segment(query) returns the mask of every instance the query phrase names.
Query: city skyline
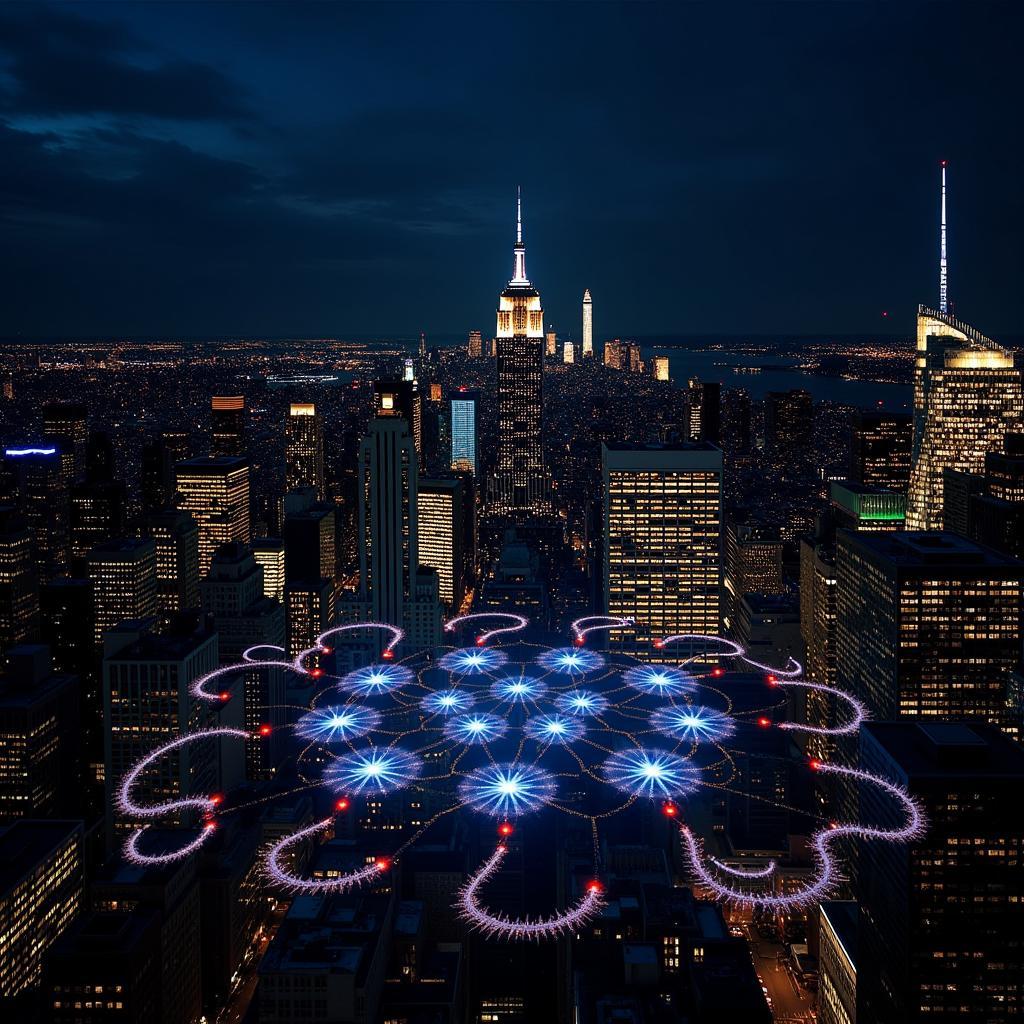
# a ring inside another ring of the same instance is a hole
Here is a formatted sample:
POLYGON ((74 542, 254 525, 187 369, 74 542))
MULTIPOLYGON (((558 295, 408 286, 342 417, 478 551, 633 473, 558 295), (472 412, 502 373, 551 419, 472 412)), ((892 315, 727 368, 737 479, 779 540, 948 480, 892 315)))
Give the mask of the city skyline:
POLYGON ((1013 170, 1024 156, 1015 133, 1002 130, 1021 85, 1002 74, 1024 15, 1015 4, 950 5, 947 17, 959 30, 957 82, 936 75, 928 56, 947 28, 927 4, 888 9, 751 4, 727 24, 710 6, 650 7, 639 20, 604 5, 576 20, 567 8, 537 8, 531 17, 565 53, 552 91, 528 79, 523 100, 546 108, 515 167, 474 142, 500 105, 505 85, 494 70, 453 58, 481 32, 508 49, 527 29, 506 6, 441 9, 441 57, 427 66, 412 47, 423 13, 409 6, 395 23, 369 8, 312 7, 298 20, 267 4, 241 35, 230 8, 191 7, 186 18, 155 5, 7 8, 1 35, 10 71, 4 89, 2 149, 10 155, 3 214, 19 260, 0 267, 16 298, 5 334, 187 336, 459 333, 485 322, 509 198, 521 183, 536 213, 534 275, 546 283, 549 319, 579 343, 578 297, 586 286, 599 307, 599 334, 864 332, 884 329, 915 301, 938 303, 931 269, 939 238, 932 175, 942 158, 950 161, 949 271, 951 300, 969 321, 982 309, 992 334, 1024 334, 1009 294, 1023 271, 1013 170), (722 83, 717 49, 692 48, 686 62, 658 62, 670 39, 729 38, 729 82, 722 83), (575 120, 601 159, 558 161, 575 120), (402 180, 389 167, 397 138, 416 148, 420 172, 402 180), (850 104, 845 73, 869 52, 874 69, 850 104), (289 41, 267 72, 260 55, 278 33, 289 41), (462 73, 474 80, 474 99, 463 101, 462 73), (329 40, 352 58, 326 61, 329 40), (233 58, 220 61, 216 44, 229 39, 233 58), (423 81, 446 63, 463 71, 423 81), (41 304, 40 282, 61 301, 41 304), (282 125, 283 110, 300 112, 294 125, 282 125), (626 166, 615 140, 637 156, 626 166), (305 46, 309 55, 299 68, 293 53, 305 46))

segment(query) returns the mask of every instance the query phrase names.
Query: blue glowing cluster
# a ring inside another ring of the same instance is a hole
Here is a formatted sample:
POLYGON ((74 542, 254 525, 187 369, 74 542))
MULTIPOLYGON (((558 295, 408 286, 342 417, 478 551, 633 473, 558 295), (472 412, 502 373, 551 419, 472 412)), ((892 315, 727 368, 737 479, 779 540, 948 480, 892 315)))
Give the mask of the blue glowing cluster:
POLYGON ((397 664, 372 664, 349 673, 341 679, 338 685, 340 690, 365 697, 389 693, 410 683, 415 677, 415 673, 406 666, 397 664))
POLYGON ((420 701, 420 707, 427 715, 447 715, 465 712, 474 705, 475 699, 471 694, 463 690, 455 689, 444 689, 431 693, 420 701))
POLYGON ((295 731, 302 738, 319 743, 344 742, 364 736, 378 727, 381 721, 381 715, 377 710, 359 705, 335 705, 318 708, 302 716, 296 724, 295 731))
POLYGON ((554 703, 557 709, 564 714, 590 716, 600 715, 608 709, 609 701, 605 696, 593 690, 581 689, 575 689, 556 696, 554 703))
POLYGON ((671 666, 645 664, 632 667, 624 673, 623 680, 626 685, 642 693, 657 696, 673 696, 693 693, 697 687, 697 682, 690 674, 671 666))
POLYGON ((528 719, 523 728, 524 734, 528 737, 544 744, 559 743, 569 743, 581 738, 585 731, 584 723, 578 715, 547 714, 532 717, 528 719))
POLYGON ((480 813, 503 818, 518 816, 534 811, 550 802, 556 791, 555 781, 549 773, 537 767, 520 763, 488 765, 474 770, 459 785, 459 796, 464 803, 480 813))
POLYGON ((459 715, 448 720, 445 725, 444 732, 445 737, 453 741, 469 745, 474 745, 492 742, 504 736, 508 728, 506 721, 497 715, 487 712, 474 712, 469 714, 459 715))
POLYGON ((635 797, 658 798, 675 798, 695 789, 700 780, 699 770, 686 760, 676 755, 663 750, 632 748, 614 753, 604 764, 604 774, 608 782, 617 788, 635 797))
POLYGON ((580 675, 597 671, 604 667, 605 659, 598 653, 580 647, 564 647, 547 650, 537 658, 537 664, 549 671, 573 675, 580 675))
POLYGON ((735 722, 729 715, 706 706, 694 705, 695 706, 665 707, 654 712, 651 717, 651 725, 657 731, 674 738, 695 742, 707 742, 716 743, 729 736, 735 731, 735 722))
POLYGON ((490 689, 491 696, 495 699, 509 704, 535 702, 544 696, 547 691, 546 685, 538 679, 524 674, 520 674, 503 678, 495 682, 490 689))
POLYGON ((339 757, 329 765, 324 774, 324 782, 336 792, 351 794, 383 795, 406 787, 421 774, 423 765, 419 757, 400 748, 368 748, 368 749, 339 757))
POLYGON ((470 647, 451 651, 445 654, 439 661, 440 668, 458 675, 473 675, 482 674, 496 670, 507 663, 507 656, 502 650, 484 647, 470 647))

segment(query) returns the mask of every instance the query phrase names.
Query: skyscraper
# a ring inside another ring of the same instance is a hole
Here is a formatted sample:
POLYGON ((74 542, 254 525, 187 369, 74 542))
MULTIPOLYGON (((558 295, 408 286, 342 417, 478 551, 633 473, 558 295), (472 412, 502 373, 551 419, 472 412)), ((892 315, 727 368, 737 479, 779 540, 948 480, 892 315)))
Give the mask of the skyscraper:
POLYGON ((498 447, 492 505, 503 510, 545 511, 548 500, 548 482, 544 467, 542 429, 544 329, 540 295, 526 275, 520 199, 517 208, 517 236, 514 248, 514 269, 512 277, 501 294, 497 315, 498 447))
POLYGON ((68 528, 69 511, 68 476, 64 462, 63 441, 54 441, 40 445, 16 445, 5 449, 5 468, 11 469, 17 486, 17 508, 32 533, 34 561, 40 585, 65 574, 67 568, 69 539, 68 528))
POLYGON ((0 656, 9 648, 32 639, 38 625, 39 607, 38 585, 33 560, 32 534, 14 508, 0 505, 0 656))
POLYGON ((322 419, 313 403, 291 403, 287 425, 286 470, 286 490, 290 491, 301 486, 315 488, 317 499, 324 500, 324 444, 322 419))
POLYGON ((286 573, 286 565, 285 548, 283 540, 275 538, 264 538, 253 542, 251 547, 255 561, 263 568, 263 590, 264 596, 283 602, 286 573))
POLYGON ((374 620, 402 626, 404 602, 412 596, 414 574, 418 565, 418 541, 417 508, 418 475, 416 453, 405 417, 378 417, 371 421, 369 433, 362 441, 359 454, 360 489, 359 494, 360 538, 359 548, 361 596, 370 603, 374 620))
POLYGON ((450 469, 472 473, 475 477, 478 473, 478 420, 479 392, 461 389, 450 398, 451 420, 451 440, 450 469))
POLYGON ((563 343, 563 364, 573 364, 575 360, 575 350, 574 343, 570 340, 568 340, 563 343))
POLYGON ((174 508, 149 516, 143 528, 145 535, 153 538, 156 547, 157 600, 159 611, 169 613, 199 607, 200 564, 199 557, 199 532, 195 519, 186 512, 174 508))
POLYGON ((417 456, 417 464, 422 467, 423 459, 423 427, 422 402, 417 381, 411 377, 400 380, 377 380, 374 385, 374 416, 384 418, 400 417, 405 419, 417 456))
POLYGON ((480 330, 470 330, 468 334, 467 345, 467 352, 470 358, 480 358, 483 353, 483 347, 482 334, 480 330))
POLYGON ((716 445, 720 444, 721 430, 721 405, 720 384, 716 381, 702 381, 696 377, 689 380, 688 397, 689 420, 688 439, 692 441, 706 441, 716 445))
POLYGON ((906 493, 910 480, 913 425, 911 414, 884 412, 875 412, 860 410, 854 419, 851 476, 854 481, 863 485, 906 493))
POLYGON ((602 445, 602 461, 604 500, 604 614, 636 618, 650 638, 682 633, 716 634, 721 624, 722 471, 721 452, 708 443, 697 443, 672 446, 633 444, 602 445))
POLYGON ((246 455, 245 429, 246 421, 246 405, 244 396, 212 396, 211 401, 211 439, 210 454, 215 457, 242 457, 246 455))
POLYGON ((585 358, 593 356, 593 303, 589 289, 585 289, 582 310, 582 356, 585 358))
MULTIPOLYGON (((912 842, 867 842, 861 847, 855 894, 860 906, 857 957, 857 1019, 875 1024, 896 1024, 934 1020, 983 1021, 997 1024, 1018 1020, 1024 992, 1024 947, 1018 939, 1024 926, 1024 821, 1019 812, 1020 791, 1024 785, 1024 748, 988 725, 930 721, 926 722, 866 722, 861 731, 861 767, 906 788, 923 806, 928 829, 912 842)), ((859 797, 861 818, 885 829, 903 824, 892 798, 876 786, 861 784, 859 797)))
POLYGON ((735 630, 740 599, 746 594, 780 595, 784 590, 782 576, 783 544, 778 530, 756 522, 730 523, 726 530, 724 567, 723 620, 726 629, 735 630))
POLYGON ((69 512, 70 557, 81 558, 97 543, 123 535, 125 526, 127 497, 124 483, 113 476, 113 449, 110 439, 104 434, 92 433, 88 442, 84 480, 71 486, 69 512))
POLYGON ((836 685, 862 699, 876 720, 910 716, 946 720, 978 718, 1000 725, 1005 723, 1008 674, 1019 661, 1022 630, 1021 586, 1024 581, 1024 564, 952 534, 901 532, 872 533, 839 531, 837 541, 836 572, 836 685))
POLYGON ((157 565, 155 541, 151 539, 128 538, 108 541, 94 547, 87 555, 88 573, 92 591, 94 612, 94 638, 97 643, 102 641, 105 633, 123 621, 154 616, 157 611, 157 565))
POLYGON ((86 451, 89 434, 88 427, 89 411, 85 405, 56 403, 45 406, 43 412, 43 435, 46 439, 59 442, 70 466, 67 478, 69 484, 79 480, 84 473, 86 466, 86 451))
POLYGON ((457 479, 420 479, 417 498, 418 544, 420 563, 436 570, 438 575, 440 598, 450 610, 458 608, 463 596, 465 558, 463 548, 464 535, 462 481, 457 479))
POLYGON ((199 528, 200 573, 204 576, 208 572, 214 551, 222 544, 234 541, 248 543, 250 539, 250 500, 249 467, 245 458, 222 456, 205 458, 201 457, 180 462, 175 466, 176 488, 181 496, 180 508, 193 516, 199 528))
POLYGON ((791 389, 786 392, 768 392, 764 404, 764 427, 766 447, 770 453, 782 459, 791 459, 808 454, 813 430, 813 402, 810 393, 802 389, 791 389))
POLYGON ((1002 449, 1007 434, 1024 428, 1024 380, 1015 355, 960 320, 922 306, 918 309, 914 396, 913 466, 910 479, 907 518, 908 529, 941 530, 943 517, 943 469, 975 474, 983 471, 986 453, 1002 449))

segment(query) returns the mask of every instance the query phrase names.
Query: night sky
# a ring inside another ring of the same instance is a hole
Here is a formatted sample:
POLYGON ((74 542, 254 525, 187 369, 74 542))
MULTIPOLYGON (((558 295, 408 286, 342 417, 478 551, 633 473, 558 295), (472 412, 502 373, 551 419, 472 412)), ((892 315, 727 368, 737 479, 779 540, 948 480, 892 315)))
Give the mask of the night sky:
POLYGON ((1023 333, 1024 234, 1021 47, 1024 42, 1024 4, 797 3, 741 5, 332 4, 0 5, 0 335, 257 335, 261 336, 458 335, 473 327, 492 332, 497 293, 511 274, 515 186, 524 188, 528 272, 541 291, 548 320, 563 334, 579 339, 579 301, 589 285, 595 301, 595 335, 910 331, 916 302, 937 303, 938 160, 950 159, 950 292, 959 314, 994 336, 1023 333))

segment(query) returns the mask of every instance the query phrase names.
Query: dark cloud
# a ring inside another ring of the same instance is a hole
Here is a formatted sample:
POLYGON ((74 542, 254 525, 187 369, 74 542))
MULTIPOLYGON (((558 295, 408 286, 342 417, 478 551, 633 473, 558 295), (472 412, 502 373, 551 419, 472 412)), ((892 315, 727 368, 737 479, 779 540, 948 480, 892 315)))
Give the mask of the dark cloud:
POLYGON ((0 49, 8 82, 0 97, 3 108, 25 115, 116 114, 187 120, 243 117, 248 113, 240 90, 217 69, 192 60, 168 58, 121 25, 86 20, 63 8, 36 7, 0 12, 0 49))

